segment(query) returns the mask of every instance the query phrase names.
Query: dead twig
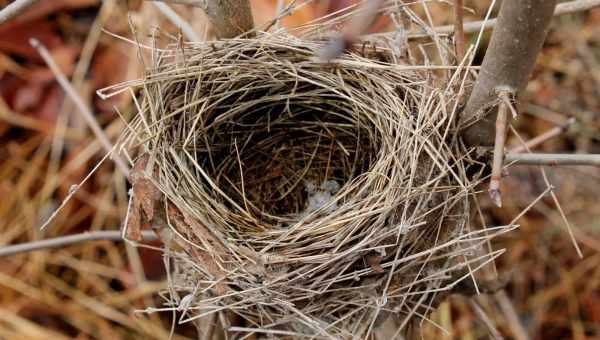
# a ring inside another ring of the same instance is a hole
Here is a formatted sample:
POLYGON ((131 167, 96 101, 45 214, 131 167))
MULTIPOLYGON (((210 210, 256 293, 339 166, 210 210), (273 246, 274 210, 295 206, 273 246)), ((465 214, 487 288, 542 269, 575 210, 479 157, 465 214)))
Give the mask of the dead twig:
POLYGON ((473 310, 480 320, 485 324, 489 331, 491 338, 495 340, 500 340, 504 339, 500 333, 495 326, 493 321, 489 317, 480 305, 475 299, 470 299, 470 303, 473 310))
MULTIPOLYGON (((30 242, 7 246, 0 248, 0 257, 13 255, 26 252, 30 252, 40 250, 58 248, 80 243, 100 240, 123 241, 122 232, 118 230, 100 231, 86 232, 78 234, 58 237, 44 240, 30 242)), ((143 231, 142 236, 145 241, 150 241, 157 240, 156 234, 152 231, 143 231)))
MULTIPOLYGON (((578 0, 574 1, 568 2, 558 4, 552 16, 557 16, 576 13, 578 12, 585 11, 600 6, 600 0, 578 0)), ((488 31, 492 29, 497 25, 498 19, 493 17, 492 19, 468 22, 463 24, 464 34, 468 34, 479 33, 481 30, 488 31)), ((431 30, 437 34, 442 35, 447 35, 452 34, 455 30, 455 25, 453 24, 434 27, 431 30)), ((415 30, 410 32, 407 37, 410 38, 421 38, 429 36, 429 33, 422 30, 415 30)), ((387 36, 396 32, 384 32, 366 35, 367 38, 373 38, 387 36)))
POLYGON ((158 2, 154 1, 153 3, 159 10, 162 14, 181 30, 186 39, 190 41, 197 42, 202 40, 199 36, 194 30, 189 23, 188 23, 175 12, 170 6, 163 2, 158 2))
POLYGON ((112 154, 112 157, 117 166, 126 177, 129 173, 129 168, 126 163, 117 153, 113 153, 113 146, 104 132, 98 123, 90 109, 86 105, 67 79, 53 59, 48 50, 36 39, 31 39, 30 43, 38 52, 55 76, 57 81, 78 109, 78 111, 82 116, 99 141, 102 145, 106 152, 112 154))
POLYGON ((498 207, 502 206, 500 187, 502 172, 504 152, 504 148, 506 139, 507 114, 510 104, 507 98, 509 92, 505 91, 499 92, 499 97, 501 97, 496 123, 496 132, 493 158, 491 179, 488 191, 491 199, 498 207))
MULTIPOLYGON (((554 11, 553 16, 565 15, 588 10, 600 6, 600 0, 577 0, 558 4, 554 11)), ((492 30, 497 24, 498 18, 494 18, 486 21, 478 21, 468 22, 464 24, 464 33, 468 34, 480 32, 482 25, 484 30, 492 30)), ((454 30, 454 25, 446 25, 433 28, 435 32, 441 34, 451 34, 454 30)))
POLYGON ((517 340, 529 340, 530 338, 525 329, 512 303, 507 295, 505 290, 503 289, 494 294, 494 297, 498 303, 507 321, 508 326, 512 332, 512 336, 517 340))
POLYGON ((575 122, 575 118, 569 118, 565 123, 560 126, 555 127, 532 139, 526 142, 526 144, 517 146, 508 151, 511 153, 519 153, 527 151, 528 149, 532 149, 546 141, 559 135, 567 131, 571 125, 575 122))
POLYGON ((530 165, 553 166, 600 166, 600 154, 557 154, 535 153, 522 154, 520 153, 508 153, 505 157, 505 162, 510 163, 514 163, 518 165, 530 165))
POLYGON ((539 52, 545 39, 556 4, 556 0, 521 0, 519 1, 506 1, 502 3, 498 20, 499 29, 493 32, 489 48, 486 52, 479 75, 460 118, 460 123, 463 129, 462 136, 465 143, 470 146, 491 146, 494 141, 494 123, 496 119, 496 111, 497 95, 494 90, 500 87, 510 88, 516 97, 526 86, 539 52), (531 17, 537 18, 532 22, 531 17), (528 21, 528 25, 521 24, 528 21))

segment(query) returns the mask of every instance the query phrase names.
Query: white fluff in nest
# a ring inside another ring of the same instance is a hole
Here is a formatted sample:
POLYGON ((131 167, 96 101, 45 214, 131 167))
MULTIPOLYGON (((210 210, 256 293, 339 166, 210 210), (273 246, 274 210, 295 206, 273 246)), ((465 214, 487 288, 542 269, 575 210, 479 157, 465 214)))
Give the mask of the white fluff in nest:
POLYGON ((308 214, 314 211, 322 209, 326 207, 322 212, 328 213, 336 210, 338 206, 337 203, 329 204, 333 196, 340 188, 339 183, 334 180, 326 180, 318 186, 312 181, 308 180, 304 182, 308 197, 303 214, 308 214))

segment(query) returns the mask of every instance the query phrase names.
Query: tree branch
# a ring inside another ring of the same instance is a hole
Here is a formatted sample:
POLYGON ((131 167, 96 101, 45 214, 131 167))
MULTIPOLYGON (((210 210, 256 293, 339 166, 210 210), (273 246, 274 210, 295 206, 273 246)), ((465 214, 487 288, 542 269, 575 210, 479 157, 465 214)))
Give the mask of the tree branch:
POLYGON ((214 26, 217 38, 233 38, 246 33, 249 34, 254 28, 254 23, 250 4, 248 0, 205 0, 202 8, 203 8, 214 26))
MULTIPOLYGON (((556 16, 584 11, 596 7, 600 6, 600 0, 577 0, 558 4, 557 4, 553 15, 556 16)), ((483 25, 484 30, 489 30, 495 27, 498 19, 494 18, 486 21, 475 21, 464 23, 464 33, 476 33, 480 31, 483 25)), ((434 32, 441 34, 451 34, 454 30, 454 25, 447 25, 443 26, 434 27, 434 32)))
POLYGON ((520 153, 536 147, 544 142, 561 134, 567 131, 571 125, 575 123, 575 118, 569 118, 566 122, 559 126, 557 126, 532 139, 528 141, 523 145, 519 145, 509 150, 510 153, 520 153))
POLYGON ((556 154, 534 153, 509 153, 505 155, 505 163, 515 163, 518 165, 532 165, 555 166, 573 166, 577 165, 590 166, 600 166, 600 154, 556 154))
MULTIPOLYGON (((112 231, 99 231, 87 232, 37 241, 7 246, 0 248, 0 257, 14 255, 20 253, 46 249, 58 248, 78 243, 101 240, 119 241, 123 241, 122 232, 118 230, 112 231)), ((153 231, 143 231, 142 236, 145 241, 151 241, 159 239, 153 231)))
POLYGON ((460 119, 461 125, 466 127, 462 134, 466 144, 470 146, 492 146, 494 141, 494 125, 496 118, 496 108, 498 101, 494 89, 500 87, 508 88, 518 94, 524 89, 532 71, 538 54, 545 39, 557 0, 505 0, 501 7, 497 25, 494 32, 475 85, 460 119))

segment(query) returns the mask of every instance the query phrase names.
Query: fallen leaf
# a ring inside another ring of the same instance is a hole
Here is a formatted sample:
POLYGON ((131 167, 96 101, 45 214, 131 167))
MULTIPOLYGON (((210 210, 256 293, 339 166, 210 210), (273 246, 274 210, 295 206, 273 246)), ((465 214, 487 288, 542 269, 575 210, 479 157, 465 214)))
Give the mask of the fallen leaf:
POLYGON ((143 223, 152 223, 155 215, 155 206, 160 199, 162 195, 160 191, 152 182, 149 178, 146 170, 149 158, 148 154, 144 154, 135 163, 130 175, 130 181, 132 185, 131 209, 128 213, 126 229, 128 238, 137 241, 141 241, 141 231, 143 223))

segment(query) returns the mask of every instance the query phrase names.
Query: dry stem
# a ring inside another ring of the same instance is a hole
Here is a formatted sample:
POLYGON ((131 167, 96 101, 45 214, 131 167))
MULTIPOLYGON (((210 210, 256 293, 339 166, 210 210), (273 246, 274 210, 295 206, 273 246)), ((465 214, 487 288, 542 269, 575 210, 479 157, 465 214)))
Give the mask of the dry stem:
POLYGON ((180 16, 167 4, 163 2, 153 1, 153 3, 176 27, 180 28, 186 39, 193 42, 202 40, 199 36, 194 30, 189 23, 188 23, 180 16))
POLYGON ((506 139, 506 132, 508 107, 510 104, 507 99, 508 93, 504 91, 498 94, 501 99, 499 106, 499 110, 496 121, 495 141, 491 177, 489 188, 489 194, 492 200, 498 207, 502 206, 501 194, 500 187, 502 172, 504 152, 504 148, 506 139))
POLYGON ((518 165, 531 165, 554 166, 600 166, 600 154, 555 154, 533 153, 508 153, 505 157, 505 161, 508 163, 514 163, 518 165))
MULTIPOLYGON (((9 256, 21 253, 54 248, 59 248, 78 243, 100 240, 123 241, 122 232, 118 230, 110 231, 94 231, 42 240, 7 246, 0 248, 0 257, 5 256, 9 256)), ((150 241, 158 239, 153 231, 143 231, 142 234, 144 241, 150 241)))
POLYGON ((532 139, 526 142, 526 144, 517 146, 509 150, 509 153, 519 153, 527 151, 528 149, 532 149, 543 143, 548 140, 557 136, 567 131, 571 125, 575 122, 575 118, 570 118, 560 126, 555 127, 532 139))
POLYGON ((86 122, 104 148, 107 153, 112 154, 112 157, 115 163, 122 173, 127 176, 129 173, 129 168, 124 160, 117 153, 113 153, 113 145, 109 140, 105 133, 99 125, 90 109, 86 105, 71 85, 65 76, 59 68, 46 48, 36 39, 31 39, 30 42, 33 47, 37 49, 38 52, 55 76, 58 82, 66 93, 71 99, 86 122))

